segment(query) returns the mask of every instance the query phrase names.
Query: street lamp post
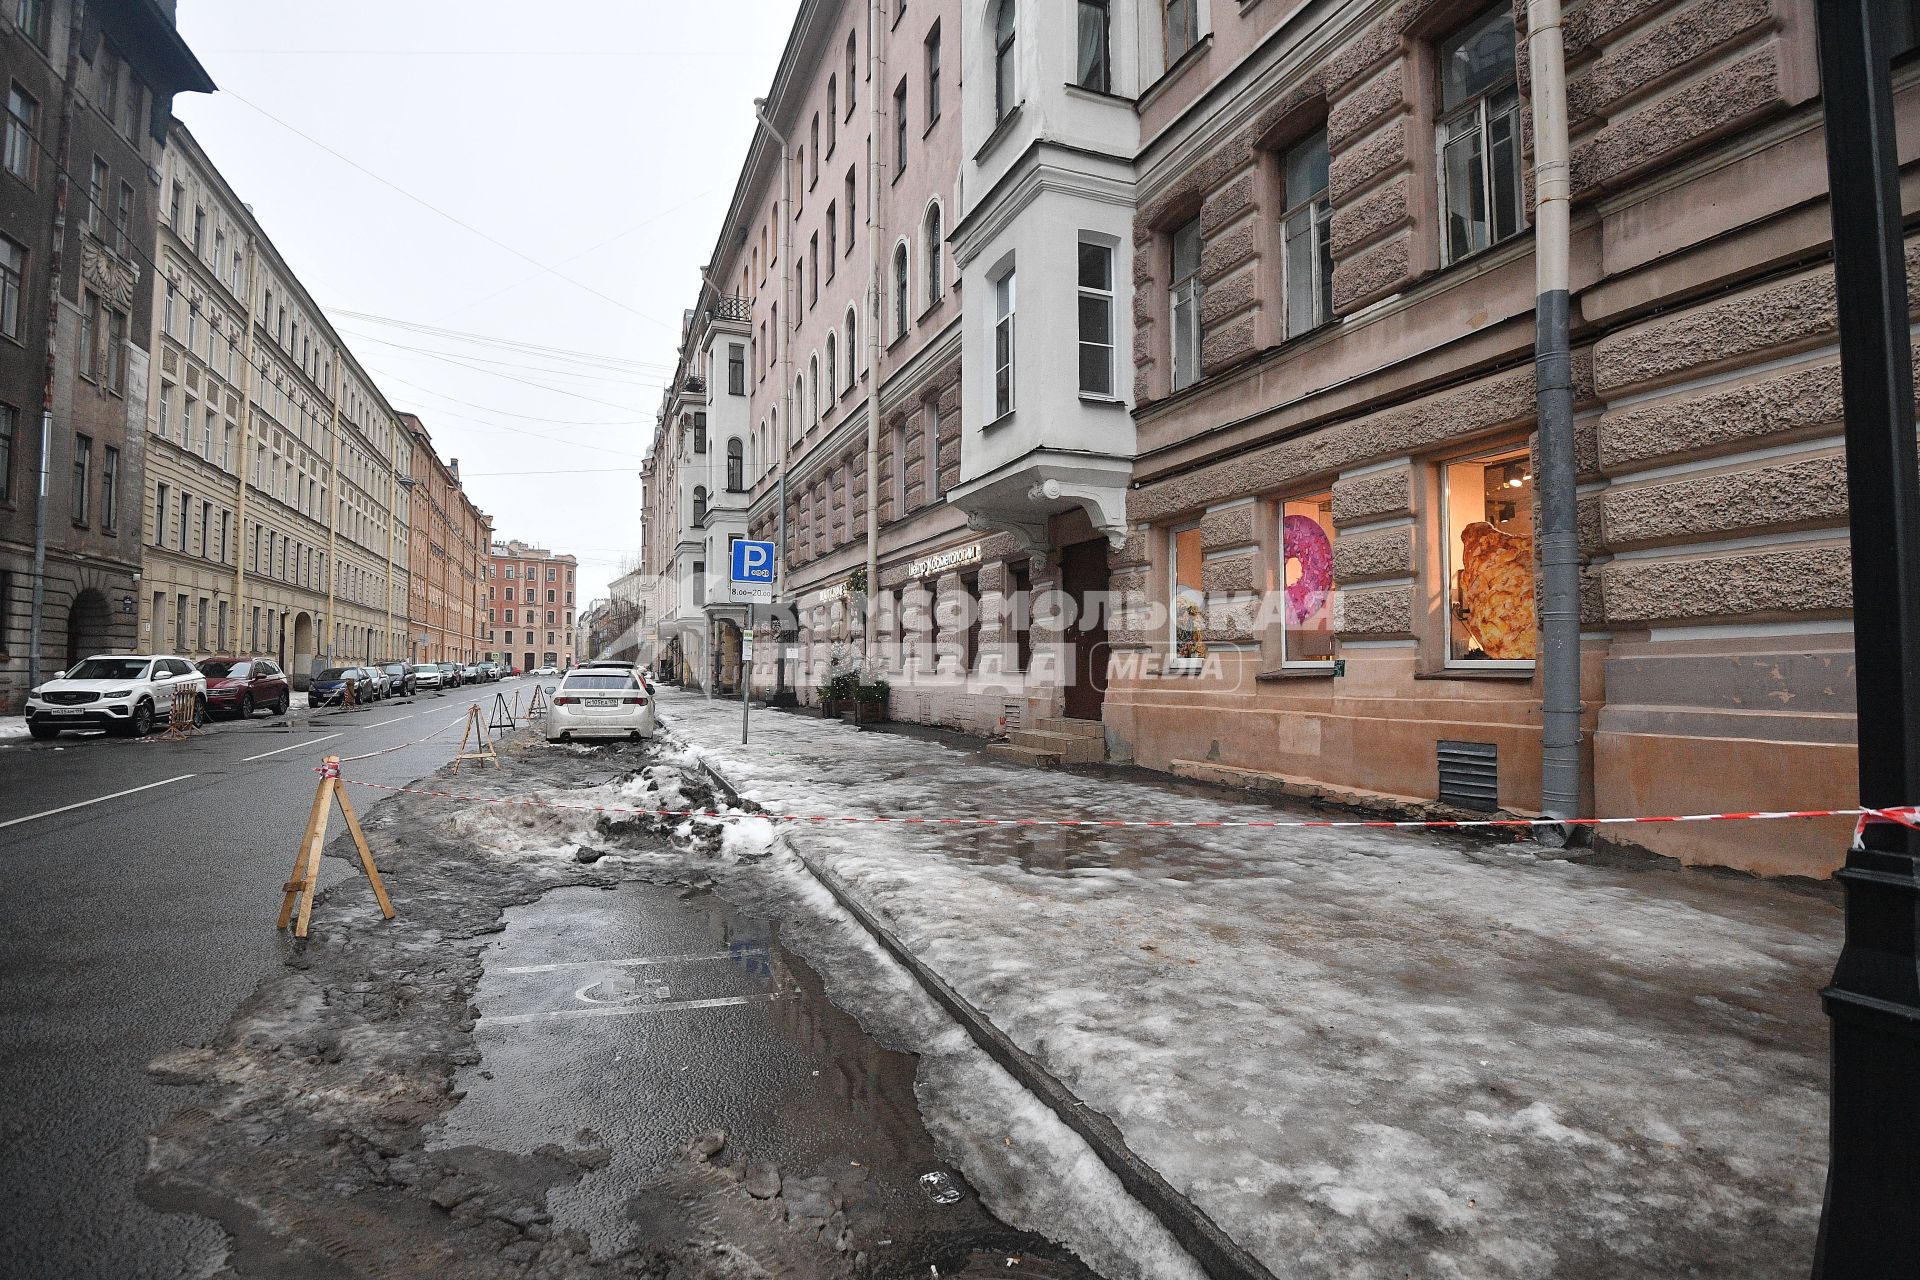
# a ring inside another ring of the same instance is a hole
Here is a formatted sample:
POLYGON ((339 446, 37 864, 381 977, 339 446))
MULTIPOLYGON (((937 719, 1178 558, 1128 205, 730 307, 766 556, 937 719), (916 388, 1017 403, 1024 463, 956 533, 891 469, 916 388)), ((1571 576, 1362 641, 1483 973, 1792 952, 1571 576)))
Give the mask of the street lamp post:
MULTIPOLYGON (((1920 461, 1916 457, 1909 317, 1891 82, 1892 7, 1883 0, 1819 0, 1818 10, 1848 469, 1860 790, 1862 807, 1886 808, 1920 803, 1920 461)), ((1864 1280, 1920 1277, 1920 932, 1920 831, 1897 822, 1868 822, 1838 875, 1845 892, 1845 942, 1834 976, 1822 997, 1831 1022, 1830 1164, 1814 1270, 1815 1280, 1864 1280)))

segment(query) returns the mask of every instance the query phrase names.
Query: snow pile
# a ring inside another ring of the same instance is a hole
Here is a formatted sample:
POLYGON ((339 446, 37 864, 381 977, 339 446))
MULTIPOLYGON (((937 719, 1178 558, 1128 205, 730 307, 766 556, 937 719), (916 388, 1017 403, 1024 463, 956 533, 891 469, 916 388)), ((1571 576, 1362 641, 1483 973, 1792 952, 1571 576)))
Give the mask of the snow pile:
MULTIPOLYGON (((1385 831, 1177 828, 1096 830, 809 824, 784 832, 832 867, 953 985, 1124 1133, 1130 1145, 1279 1274, 1320 1277, 1597 1275, 1800 1276, 1808 1267, 1824 1171, 1826 1028, 1816 999, 1838 949, 1839 913, 1828 899, 1733 877, 1539 861, 1524 847, 1385 831)), ((753 744, 709 752, 715 766, 775 812, 1213 819, 1271 817, 1273 811, 1184 787, 1002 768, 964 750, 772 714, 757 719, 753 744)), ((688 737, 727 742, 738 722, 673 694, 674 728, 688 737)))

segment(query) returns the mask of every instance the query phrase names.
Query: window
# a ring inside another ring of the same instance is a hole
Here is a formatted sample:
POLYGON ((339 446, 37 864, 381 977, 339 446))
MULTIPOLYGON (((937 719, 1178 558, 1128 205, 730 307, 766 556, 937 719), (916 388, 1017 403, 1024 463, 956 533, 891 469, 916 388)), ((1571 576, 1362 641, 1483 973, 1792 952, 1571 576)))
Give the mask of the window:
POLYGON ((820 152, 820 118, 817 112, 810 122, 810 167, 807 175, 809 189, 817 182, 819 172, 820 152))
POLYGON ((183 491, 179 496, 179 514, 178 549, 184 554, 188 550, 191 533, 191 495, 183 491))
POLYGON ((197 257, 203 253, 206 221, 206 214, 204 208, 196 207, 193 217, 191 245, 194 253, 197 257))
POLYGON ((893 247, 893 337, 900 338, 906 337, 908 321, 912 318, 910 307, 911 285, 907 278, 907 246, 904 240, 893 247))
POLYGON ((1284 212, 1282 218, 1285 336, 1291 338, 1327 322, 1332 316, 1332 262, 1329 237, 1328 156, 1326 131, 1322 128, 1287 151, 1282 158, 1284 212))
POLYGON ((103 46, 99 62, 99 71, 101 87, 101 99, 99 104, 102 114, 111 121, 116 119, 118 110, 121 75, 120 59, 111 46, 103 46))
POLYGON ((1198 217, 1175 229, 1171 238, 1171 282, 1169 298, 1172 356, 1172 387, 1177 390, 1191 384, 1198 377, 1200 349, 1200 307, 1203 291, 1200 279, 1201 240, 1198 217))
POLYGON ((1280 538, 1283 588, 1282 666, 1323 665, 1333 660, 1332 600, 1333 573, 1331 493, 1323 493, 1282 502, 1280 538))
POLYGON ((815 355, 809 361, 808 379, 812 397, 809 407, 809 422, 818 422, 821 417, 821 402, 820 393, 821 385, 819 356, 815 355))
POLYGON ((845 178, 844 189, 844 203, 846 211, 846 252, 851 253, 856 239, 856 226, 857 166, 850 166, 845 178))
POLYGON ((907 79, 903 76, 896 87, 893 97, 893 107, 895 134, 895 173, 896 177, 907 168, 908 132, 907 105, 907 79))
POLYGON ((794 164, 797 174, 795 181, 796 189, 793 200, 794 209, 796 216, 804 206, 805 178, 807 171, 807 148, 803 145, 797 148, 794 164))
MULTIPOLYGON (((159 483, 156 487, 154 514, 155 525, 152 531, 152 545, 164 548, 170 507, 170 487, 164 483, 159 483)), ((259 527, 255 525, 255 568, 258 569, 258 541, 259 527)))
POLYGON ((847 88, 846 97, 846 119, 851 120, 856 100, 857 66, 857 32, 849 32, 845 48, 845 75, 847 88))
POLYGON ((844 387, 850 391, 857 381, 857 367, 858 363, 856 323, 857 319, 855 308, 850 305, 846 312, 844 329, 846 334, 845 370, 844 387))
POLYGON ((726 482, 728 490, 737 492, 745 490, 745 462, 743 441, 737 437, 729 439, 727 450, 727 461, 726 482))
POLYGON ((1078 0, 1076 83, 1079 87, 1103 93, 1111 91, 1109 31, 1110 25, 1108 0, 1078 0))
POLYGON ((828 154, 830 155, 836 143, 838 116, 838 77, 830 74, 827 91, 827 106, 826 117, 828 154))
POLYGON ((100 527, 105 532, 114 532, 120 450, 107 445, 103 451, 100 503, 100 527))
POLYGON ((39 102, 16 85, 10 87, 4 145, 4 165, 9 174, 31 184, 37 172, 36 135, 39 102))
MULTIPOLYGON (((837 336, 831 329, 827 335, 825 343, 825 365, 827 401, 830 409, 835 399, 834 377, 837 366, 837 336)), ((816 378, 816 386, 820 385, 816 378)))
POLYGON ((994 374, 994 417, 1000 418, 1014 409, 1015 371, 1015 276, 1011 270, 995 281, 994 374))
POLYGON ((46 21, 49 10, 49 0, 19 0, 16 11, 17 26, 34 42, 44 48, 47 43, 46 21))
POLYGON ((1172 651, 1169 666, 1175 668, 1195 666, 1207 654, 1203 633, 1206 623, 1206 595, 1204 585, 1204 555, 1200 525, 1195 524, 1173 530, 1170 538, 1171 546, 1169 596, 1172 651))
POLYGON ((923 433, 924 500, 928 503, 937 502, 941 494, 940 473, 940 419, 937 393, 930 393, 922 400, 921 413, 923 433))
POLYGON ((926 306, 930 307, 943 297, 943 245, 941 208, 936 201, 928 207, 923 223, 923 252, 925 256, 925 276, 924 289, 926 306))
POLYGON ((25 247, 5 236, 0 236, 0 336, 19 341, 21 333, 21 316, 25 300, 25 282, 26 252, 25 247))
POLYGON ((928 129, 939 120, 941 113, 941 38, 940 23, 936 21, 925 40, 924 45, 926 116, 928 129))
POLYGON ((820 279, 818 263, 819 257, 819 232, 814 232, 810 237, 808 263, 808 278, 809 282, 808 303, 810 309, 817 304, 820 279))
POLYGON ((801 320, 801 309, 799 305, 799 299, 804 295, 807 272, 805 262, 798 262, 795 267, 795 305, 794 328, 799 329, 801 320))
POLYGON ((999 0, 994 39, 994 116, 996 123, 1005 119, 1015 106, 1015 68, 1016 0, 999 0))
POLYGON ((737 396, 746 394, 746 353, 744 344, 733 343, 728 346, 728 393, 737 396))
POLYGON ((1515 82, 1515 34, 1510 10, 1502 5, 1439 44, 1441 117, 1436 129, 1440 186, 1443 265, 1457 260, 1518 233, 1522 222, 1517 88, 1515 82))
POLYGON ((1190 50, 1198 42, 1198 0, 1166 0, 1164 10, 1165 64, 1170 67, 1190 50))
POLYGON ((100 301, 97 295, 90 290, 83 290, 81 316, 80 354, 81 360, 80 371, 82 376, 94 381, 99 381, 99 362, 101 344, 99 336, 100 310, 100 301))
MULTIPOLYGON (((12 470, 19 427, 19 410, 12 405, 0 404, 0 503, 11 503, 13 499, 12 482, 12 470)), ((4 636, 0 636, 0 644, 4 644, 4 636)))
POLYGON ((704 524, 707 511, 707 491, 704 486, 696 486, 693 491, 693 522, 696 526, 704 524))
POLYGON ((88 436, 76 434, 70 500, 70 511, 72 522, 76 525, 83 525, 88 521, 92 450, 92 440, 88 436))
POLYGON ((891 461, 890 491, 892 498, 893 518, 898 519, 906 514, 907 486, 906 447, 906 427, 904 417, 896 417, 889 427, 889 454, 891 461))
POLYGON ((91 161, 84 224, 88 231, 99 237, 101 233, 106 209, 106 189, 110 178, 108 166, 100 157, 94 156, 91 161))
POLYGON ((131 251, 130 227, 134 197, 134 188, 123 180, 120 184, 114 219, 114 250, 124 256, 129 255, 131 251))
POLYGON ((830 202, 827 208, 825 220, 825 227, 827 239, 826 256, 826 277, 829 281, 833 279, 836 271, 838 236, 838 227, 835 204, 830 202))
POLYGON ((104 354, 104 361, 107 390, 118 395, 124 395, 126 386, 128 315, 120 310, 108 309, 105 313, 107 324, 107 349, 104 354))
POLYGON ((1527 663, 1536 658, 1537 634, 1534 611, 1533 480, 1529 458, 1523 445, 1447 463, 1442 467, 1443 507, 1446 540, 1449 623, 1447 657, 1448 663, 1527 663))
POLYGON ((1114 326, 1113 249, 1105 245, 1082 242, 1078 246, 1078 303, 1079 389, 1082 394, 1109 397, 1114 394, 1114 326))
MULTIPOLYGON (((693 415, 694 437, 694 451, 698 454, 703 454, 707 452, 707 421, 705 412, 697 412, 693 415)), ((532 578, 533 574, 530 568, 527 576, 532 578)))

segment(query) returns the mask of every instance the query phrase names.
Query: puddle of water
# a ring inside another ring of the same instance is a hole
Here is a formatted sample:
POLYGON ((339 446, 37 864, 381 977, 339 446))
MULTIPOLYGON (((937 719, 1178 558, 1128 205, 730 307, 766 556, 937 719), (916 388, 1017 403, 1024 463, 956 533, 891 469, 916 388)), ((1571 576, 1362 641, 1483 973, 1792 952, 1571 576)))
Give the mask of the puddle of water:
POLYGON ((1090 1276, 1063 1252, 1004 1227, 968 1192, 953 1204, 933 1204, 919 1182, 923 1174, 947 1171, 920 1119, 913 1091, 915 1058, 883 1049, 825 997, 819 978, 779 944, 778 925, 740 913, 709 894, 682 901, 671 887, 625 883, 614 890, 568 889, 508 911, 506 932, 489 953, 478 995, 480 1063, 462 1070, 457 1086, 468 1091, 431 1140, 436 1150, 472 1144, 525 1152, 551 1141, 571 1146, 579 1129, 594 1129, 615 1155, 610 1165, 549 1196, 556 1226, 588 1230, 598 1251, 613 1253, 640 1241, 626 1207, 693 1136, 717 1128, 728 1134, 724 1159, 769 1161, 787 1178, 827 1177, 849 1190, 849 1220, 877 1275, 926 1275, 929 1262, 944 1258, 941 1274, 970 1274, 974 1256, 993 1259, 995 1275, 1090 1276), (1014 1255, 1034 1260, 1010 1268, 1014 1255))

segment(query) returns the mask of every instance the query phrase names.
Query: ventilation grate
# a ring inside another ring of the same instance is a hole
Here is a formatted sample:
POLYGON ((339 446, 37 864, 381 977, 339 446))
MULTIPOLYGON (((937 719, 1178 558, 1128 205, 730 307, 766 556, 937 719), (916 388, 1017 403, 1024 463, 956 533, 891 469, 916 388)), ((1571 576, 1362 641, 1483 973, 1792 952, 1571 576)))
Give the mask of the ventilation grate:
POLYGON ((1484 812, 1496 811, 1498 807, 1498 744, 1443 740, 1436 743, 1440 801, 1465 809, 1484 812))

